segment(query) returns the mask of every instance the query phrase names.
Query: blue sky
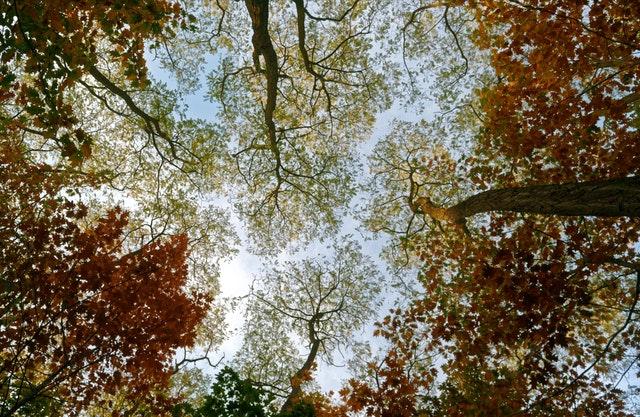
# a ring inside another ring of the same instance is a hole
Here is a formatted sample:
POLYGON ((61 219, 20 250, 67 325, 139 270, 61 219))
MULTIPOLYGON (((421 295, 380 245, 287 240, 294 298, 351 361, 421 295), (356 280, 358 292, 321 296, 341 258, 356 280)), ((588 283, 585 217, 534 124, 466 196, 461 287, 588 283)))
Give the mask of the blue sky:
MULTIPOLYGON (((220 281, 221 297, 239 297, 247 294, 253 279, 259 274, 262 264, 262 259, 248 251, 247 246, 243 243, 235 257, 222 263, 220 281)), ((396 106, 378 115, 371 138, 357 147, 362 159, 366 171, 366 157, 380 138, 389 133, 393 120, 417 121, 425 116, 396 106)), ((215 63, 213 57, 209 57, 204 72, 200 74, 200 90, 184 97, 184 102, 188 107, 187 117, 198 118, 214 122, 219 105, 206 100, 206 73, 215 63)), ((344 219, 340 235, 351 235, 359 241, 365 254, 375 260, 378 267, 384 274, 386 266, 380 258, 380 253, 385 242, 381 239, 374 239, 365 231, 360 230, 358 222, 350 215, 344 219)), ((242 311, 228 313, 227 322, 231 333, 218 350, 211 353, 211 360, 215 363, 224 354, 224 363, 230 362, 242 343, 242 334, 233 330, 242 326, 242 311)), ((336 367, 319 364, 317 380, 322 390, 338 390, 348 376, 347 366, 336 367)), ((161 68, 160 63, 148 53, 147 60, 152 77, 167 84, 171 88, 177 88, 176 83, 169 72, 161 68)), ((386 282, 380 284, 386 287, 383 293, 385 301, 379 315, 384 316, 397 296, 386 282)), ((243 242, 246 240, 241 221, 234 215, 233 223, 243 242)), ((371 340, 373 326, 361 330, 358 340, 371 340)), ((366 200, 367 196, 359 194, 352 203, 350 209, 354 210, 356 203, 366 200)), ((205 368, 206 372, 214 374, 218 371, 205 368)), ((363 180, 367 173, 362 171, 360 176, 363 180)), ((230 203, 222 201, 224 205, 231 207, 230 203)), ((283 253, 281 257, 286 258, 289 254, 283 253)), ((348 358, 344 358, 343 366, 348 358)), ((378 341, 373 341, 375 347, 378 341)))

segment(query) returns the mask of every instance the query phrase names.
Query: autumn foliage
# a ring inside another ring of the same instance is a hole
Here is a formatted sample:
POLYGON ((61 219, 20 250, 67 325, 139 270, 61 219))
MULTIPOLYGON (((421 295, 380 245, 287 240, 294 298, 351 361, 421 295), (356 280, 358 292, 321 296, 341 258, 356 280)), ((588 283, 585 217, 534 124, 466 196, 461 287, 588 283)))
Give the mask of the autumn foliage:
MULTIPOLYGON (((368 137, 379 111, 398 103, 393 96, 445 103, 441 112, 418 123, 394 123, 388 141, 373 151, 385 167, 375 172, 371 193, 383 188, 379 214, 368 226, 399 239, 396 245, 419 270, 416 287, 397 285, 413 297, 376 324, 375 335, 384 337, 385 351, 340 390, 340 400, 308 390, 317 361, 334 363, 333 351, 355 349, 354 332, 373 312, 379 288, 386 285, 353 244, 346 261, 285 263, 252 287, 245 318, 245 344, 235 359, 240 373, 225 367, 207 395, 185 400, 172 409, 174 416, 369 416, 373 417, 446 416, 629 416, 626 394, 630 377, 638 379, 640 275, 640 3, 636 0, 302 1, 206 1, 204 6, 168 0, 4 1, 0 17, 0 379, 0 415, 79 415, 94 407, 118 414, 108 400, 141 401, 152 415, 169 411, 171 363, 176 349, 195 345, 197 327, 209 312, 218 262, 234 250, 220 237, 233 227, 210 203, 223 194, 248 229, 254 252, 265 256, 336 232, 353 196, 358 195, 359 163, 354 144, 368 137), (97 193, 95 172, 102 172, 113 192, 134 200, 144 225, 134 231, 125 209, 90 210, 82 204, 85 192, 97 193), (216 123, 188 119, 186 98, 199 89, 201 66, 209 65, 207 97, 216 103, 216 123), (208 287, 199 292, 187 290, 188 240, 206 248, 189 259, 208 287), (145 62, 151 46, 172 79, 152 85, 145 62), (431 35, 452 45, 431 49, 447 56, 426 57, 431 35), (186 7, 199 13, 202 23, 198 34, 186 7), (420 92, 420 81, 444 90, 420 92), (421 62, 441 63, 443 68, 421 68, 421 62), (402 56, 391 53, 402 36, 402 56)), ((212 318, 209 349, 219 341, 212 318)), ((188 359, 186 350, 181 366, 210 358, 188 359)))
POLYGON ((148 84, 147 71, 144 55, 145 41, 159 41, 180 25, 186 25, 188 21, 177 3, 162 0, 126 1, 77 1, 42 0, 38 1, 3 1, 0 19, 3 31, 0 41, 0 103, 13 106, 22 111, 17 118, 8 118, 6 124, 55 140, 64 155, 77 160, 90 154, 91 137, 78 125, 73 103, 67 92, 79 83, 87 84, 86 75, 92 74, 96 81, 103 83, 100 67, 107 61, 114 65, 132 88, 139 88, 148 84))
MULTIPOLYGON (((476 222, 468 220, 466 225, 447 224, 439 226, 442 233, 423 233, 411 243, 424 263, 420 276, 425 295, 406 310, 393 312, 377 330, 393 343, 377 379, 377 389, 353 380, 344 394, 355 411, 363 409, 370 415, 506 416, 625 415, 620 381, 633 365, 624 356, 640 344, 640 335, 634 317, 640 281, 636 249, 640 224, 633 218, 566 217, 517 214, 496 210, 476 222), (441 383, 431 377, 419 379, 424 385, 409 383, 417 349, 422 344, 435 356, 425 364, 436 374, 447 375, 441 383), (614 364, 623 361, 626 371, 613 371, 614 364), (395 390, 385 387, 391 380, 395 390)), ((496 81, 477 91, 479 125, 472 151, 454 168, 473 183, 476 190, 609 179, 638 175, 640 168, 638 118, 640 86, 639 38, 640 20, 638 2, 618 1, 595 2, 545 1, 509 2, 477 1, 465 3, 451 2, 450 6, 466 7, 475 24, 474 42, 488 53, 496 81)))
POLYGON ((29 410, 37 414, 53 403, 71 412, 81 409, 100 394, 113 392, 125 386, 131 396, 143 396, 153 388, 166 385, 172 372, 168 365, 176 348, 191 345, 195 337, 195 328, 205 313, 209 301, 204 295, 185 292, 187 242, 185 236, 177 236, 147 244, 135 250, 127 250, 122 244, 128 214, 117 207, 97 220, 89 221, 86 207, 79 203, 68 178, 53 167, 28 161, 16 146, 4 144, 0 154, 0 272, 2 278, 0 350, 0 387, 2 391, 1 415, 11 415, 18 410, 29 410))
POLYGON ((602 1, 594 4, 584 1, 547 1, 507 2, 477 1, 467 6, 475 16, 478 26, 476 43, 490 52, 492 68, 501 82, 480 92, 484 121, 484 133, 480 135, 476 149, 485 172, 478 174, 504 184, 521 184, 522 177, 536 183, 554 183, 637 175, 640 146, 636 108, 639 100, 640 57, 637 52, 640 12, 636 1, 602 1), (515 163, 516 169, 508 170, 506 165, 491 167, 490 158, 505 158, 515 163))

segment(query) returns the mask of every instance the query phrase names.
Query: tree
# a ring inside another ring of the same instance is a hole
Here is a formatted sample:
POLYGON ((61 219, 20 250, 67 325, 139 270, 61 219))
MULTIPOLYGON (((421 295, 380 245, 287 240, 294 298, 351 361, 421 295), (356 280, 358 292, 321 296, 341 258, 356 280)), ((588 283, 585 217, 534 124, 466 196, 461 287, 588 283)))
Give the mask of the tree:
POLYGON ((240 374, 281 398, 283 402, 281 411, 288 411, 303 395, 303 384, 310 380, 318 359, 332 364, 332 355, 336 349, 349 346, 354 332, 363 326, 374 311, 375 300, 380 290, 378 286, 380 275, 370 260, 361 254, 359 244, 346 238, 344 242, 334 242, 329 249, 332 253, 328 256, 286 262, 282 266, 272 265, 262 278, 256 282, 250 295, 244 331, 244 343, 237 358, 240 374), (271 356, 264 351, 268 345, 271 356), (296 345, 306 346, 302 351, 296 345))
POLYGON ((192 366, 173 370, 168 386, 157 386, 146 396, 133 396, 126 386, 122 387, 114 393, 101 392, 96 400, 86 409, 82 411, 80 415, 94 417, 120 416, 125 417, 133 416, 138 417, 154 417, 158 416, 167 417, 171 415, 172 411, 181 404, 188 404, 194 407, 200 407, 205 401, 212 379, 202 368, 192 366))
MULTIPOLYGON (((1 14, 0 129, 6 138, 18 138, 41 177, 24 204, 24 213, 55 213, 50 220, 36 216, 40 235, 11 226, 23 213, 7 202, 7 240, 30 238, 37 251, 11 246, 4 253, 41 262, 44 276, 54 266, 88 297, 103 297, 78 277, 108 269, 105 280, 138 265, 128 289, 145 297, 144 274, 160 267, 174 292, 152 293, 167 306, 188 305, 185 285, 215 294, 217 255, 230 252, 233 239, 224 239, 232 222, 212 203, 226 192, 248 229, 254 252, 273 254, 295 240, 309 241, 336 232, 351 198, 360 191, 358 143, 368 138, 378 112, 407 99, 416 114, 421 105, 436 104, 442 112, 416 124, 400 122, 373 150, 370 228, 398 236, 393 249, 402 249, 403 264, 421 266, 412 302, 378 325, 378 332, 393 344, 385 356, 365 370, 369 378, 351 382, 343 394, 348 408, 375 415, 554 415, 581 414, 624 415, 619 382, 638 365, 637 305, 639 290, 638 232, 639 8, 630 1, 388 1, 260 0, 171 3, 165 0, 74 2, 5 2, 1 14), (202 66, 210 65, 207 91, 218 120, 210 123, 186 118, 184 94, 197 92, 202 66), (102 181, 100 191, 81 189, 83 198, 92 193, 96 222, 91 222, 77 203, 56 200, 63 189, 86 177, 102 181), (179 82, 175 89, 146 76, 145 53, 155 54, 179 82), (125 212, 108 210, 118 198, 133 206, 128 225, 125 212), (191 246, 190 277, 183 279, 182 266, 186 244, 191 246), (59 176, 51 192, 42 194, 36 186, 47 186, 48 176, 59 176), (42 233, 57 236, 58 241, 40 240, 42 233), (105 255, 98 268, 93 253, 105 255)), ((373 312, 378 277, 354 248, 340 249, 357 285, 332 268, 330 260, 293 262, 275 269, 254 287, 248 312, 245 343, 237 362, 245 391, 265 388, 281 396, 284 414, 301 398, 313 402, 315 414, 344 413, 322 396, 305 393, 314 361, 327 360, 373 312), (262 355, 264 345, 277 347, 278 357, 262 355)), ((26 362, 6 377, 24 380, 16 391, 4 390, 14 405, 31 396, 19 387, 40 390, 38 372, 67 378, 29 400, 30 412, 53 412, 69 384, 80 389, 102 371, 108 374, 135 354, 114 355, 102 368, 79 365, 68 373, 54 354, 72 332, 79 341, 114 334, 100 328, 96 337, 86 331, 112 307, 98 306, 74 322, 74 308, 35 316, 52 336, 33 348, 11 345, 26 362)), ((58 282, 48 289, 65 308, 74 292, 58 282)), ((190 333, 174 344, 157 346, 161 365, 171 348, 194 340, 190 333)), ((6 300, 23 300, 31 295, 6 287, 6 300)), ((207 337, 213 346, 220 316, 213 315, 207 337)), ((146 392, 146 375, 139 374, 131 392, 146 392)), ((132 339, 117 339, 110 350, 126 349, 132 339)), ((11 308, 31 309, 35 303, 7 304, 11 308)), ((120 396, 113 383, 104 398, 120 396)), ((73 397, 80 409, 90 395, 73 397)), ((134 381, 132 370, 122 380, 134 381)), ((165 371, 156 376, 162 386, 165 371)))
POLYGON ((538 185, 524 187, 489 190, 470 197, 448 208, 435 207, 426 197, 419 197, 413 203, 413 209, 436 220, 463 223, 465 219, 476 214, 498 211, 566 216, 631 217, 640 217, 640 177, 627 177, 618 179, 573 183, 538 185))
POLYGON ((341 213, 355 192, 353 180, 359 166, 354 146, 368 137, 376 111, 388 105, 386 82, 371 47, 382 3, 357 0, 334 2, 272 1, 214 2, 210 11, 198 12, 196 6, 189 10, 196 15, 214 14, 215 18, 205 17, 204 33, 187 36, 185 42, 176 42, 175 52, 183 55, 182 48, 194 44, 215 56, 216 68, 208 74, 209 96, 221 109, 218 113, 219 120, 228 135, 233 165, 229 168, 233 174, 229 189, 237 208, 247 223, 255 250, 273 252, 286 246, 286 241, 300 239, 309 241, 319 233, 337 230, 341 213))
POLYGON ((189 22, 177 3, 153 0, 133 3, 102 1, 86 1, 71 3, 55 1, 20 2, 7 1, 2 4, 2 26, 7 29, 3 32, 1 59, 3 63, 0 73, 2 101, 9 114, 4 116, 4 124, 53 140, 64 155, 77 161, 90 154, 91 137, 82 129, 77 127, 79 121, 74 113, 75 108, 67 93, 74 85, 81 84, 99 99, 104 99, 102 94, 88 84, 85 75, 89 76, 103 89, 123 100, 125 104, 143 123, 150 135, 171 142, 171 138, 164 132, 157 118, 150 115, 138 105, 127 90, 114 82, 105 74, 99 59, 102 42, 110 46, 108 62, 116 63, 130 86, 137 89, 148 84, 144 53, 145 40, 159 41, 179 25, 186 26, 189 22))
POLYGON ((206 396, 203 402, 198 408, 189 403, 182 403, 177 405, 172 412, 174 416, 213 417, 231 416, 236 417, 265 417, 273 414, 274 410, 270 405, 273 399, 272 395, 246 381, 241 379, 233 369, 225 366, 218 374, 211 388, 211 394, 206 396))
MULTIPOLYGON (((319 3, 262 1, 245 3, 221 1, 205 5, 152 0, 137 3, 87 2, 60 6, 56 1, 6 5, 3 61, 7 63, 3 104, 6 122, 29 133, 36 141, 52 143, 75 162, 87 159, 98 134, 83 127, 92 120, 75 100, 79 91, 90 96, 89 104, 105 107, 113 115, 130 120, 141 143, 129 156, 149 147, 164 164, 186 172, 198 171, 203 160, 208 164, 213 158, 215 168, 205 170, 209 176, 221 176, 239 211, 253 231, 250 235, 256 250, 275 252, 287 243, 272 238, 274 230, 287 231, 287 238, 309 240, 319 232, 336 231, 346 204, 356 192, 353 180, 359 166, 355 145, 367 137, 377 111, 389 105, 386 80, 393 72, 379 67, 380 60, 370 51, 378 15, 385 5, 366 1, 319 3), (193 92, 197 85, 199 64, 189 69, 189 62, 200 62, 192 48, 215 55, 220 67, 209 74, 211 100, 222 107, 219 129, 208 129, 207 134, 224 138, 223 149, 189 135, 193 128, 174 121, 177 106, 166 105, 166 90, 148 77, 144 54, 144 42, 179 79, 184 92, 193 92), (244 99, 247 95, 257 98, 253 103, 244 99), (295 33, 286 29, 295 23, 295 33), (245 34, 254 32, 253 41, 245 34)), ((130 137, 131 131, 118 131, 117 136, 130 137)))
POLYGON ((249 381, 241 378, 236 371, 229 367, 225 367, 218 374, 211 388, 211 394, 206 396, 203 403, 196 407, 187 402, 176 405, 171 413, 175 417, 291 417, 311 417, 340 416, 338 408, 332 408, 321 395, 310 395, 303 398, 286 411, 279 411, 274 401, 274 395, 249 381))
MULTIPOLYGON (((478 2, 463 5, 473 42, 488 53, 490 74, 480 78, 466 106, 458 108, 458 126, 439 126, 445 119, 435 119, 430 127, 416 125, 412 136, 404 137, 406 123, 379 145, 371 162, 380 182, 387 189, 379 191, 379 203, 412 222, 407 228, 385 227, 374 217, 378 229, 406 233, 402 244, 425 262, 419 277, 425 292, 408 310, 399 312, 382 324, 380 332, 395 343, 394 352, 402 352, 402 361, 388 372, 400 374, 417 340, 441 355, 440 365, 423 364, 448 376, 429 405, 434 415, 513 415, 565 415, 572 412, 594 415, 626 415, 620 399, 619 383, 636 362, 637 338, 638 259, 635 247, 638 238, 637 187, 637 129, 632 127, 637 117, 636 102, 638 96, 637 19, 621 19, 638 12, 626 2, 478 2), (458 129, 472 130, 462 148, 447 136, 458 129), (397 201, 407 202, 398 209, 397 201)), ((448 32, 447 13, 463 4, 456 1, 419 7, 410 18, 423 13, 441 13, 448 32)), ((413 396, 412 413, 421 408, 420 396, 413 396)))
MULTIPOLYGON (((350 379, 340 392, 342 402, 341 406, 351 414, 357 415, 364 412, 367 416, 386 417, 396 416, 400 417, 420 415, 419 399, 424 397, 430 392, 436 376, 432 368, 425 366, 425 362, 429 365, 432 364, 421 355, 425 348, 413 339, 413 345, 393 346, 379 362, 368 357, 369 365, 360 370, 360 377, 350 379)), ((408 331, 403 334, 407 338, 414 337, 408 331)))
MULTIPOLYGON (((221 193, 221 179, 212 176, 227 162, 226 147, 219 130, 213 124, 186 118, 179 95, 148 74, 144 50, 160 46, 178 30, 188 30, 192 20, 174 1, 148 1, 135 2, 107 1, 66 3, 57 1, 7 2, 2 7, 2 63, 0 130, 7 136, 18 134, 30 157, 68 171, 69 175, 90 175, 98 179, 93 189, 83 188, 83 198, 95 213, 105 213, 115 205, 127 206, 126 245, 140 246, 173 235, 185 235, 188 241, 189 287, 208 292, 213 297, 218 291, 219 262, 234 252, 237 240, 227 212, 211 202, 211 193, 221 193)), ((199 341, 205 345, 219 343, 222 325, 219 308, 211 308, 199 334, 199 341)))
MULTIPOLYGON (((126 232, 126 244, 135 247, 174 235, 185 234, 188 244, 188 273, 187 286, 200 292, 206 292, 213 298, 217 296, 219 289, 220 262, 233 255, 239 242, 229 212, 217 196, 221 193, 224 181, 217 173, 222 172, 224 164, 212 156, 224 152, 226 147, 221 134, 212 123, 185 118, 177 98, 170 90, 163 90, 161 105, 167 108, 161 112, 179 113, 174 117, 164 119, 168 126, 192 151, 193 163, 183 165, 178 161, 169 162, 156 150, 147 133, 141 130, 135 119, 114 115, 104 103, 98 102, 88 93, 78 90, 73 92, 73 100, 82 109, 77 111, 82 120, 82 127, 93 134, 92 155, 78 167, 71 167, 63 160, 57 160, 56 164, 59 168, 93 175, 99 179, 99 184, 93 189, 83 189, 83 200, 97 213, 104 213, 117 204, 127 208, 129 220, 126 232)), ((220 305, 211 307, 199 330, 198 344, 205 348, 219 343, 224 334, 223 313, 220 305)), ((153 101, 157 91, 146 94, 145 100, 153 101)), ((30 149, 37 149, 39 145, 27 138, 30 149)), ((46 151, 47 161, 56 161, 55 156, 46 151)), ((118 107, 118 103, 110 101, 110 105, 118 107)))
POLYGON ((191 345, 196 337, 196 327, 205 314, 209 301, 205 293, 188 293, 183 288, 187 276, 186 259, 186 237, 178 236, 156 241, 128 251, 123 248, 123 231, 127 223, 127 213, 117 208, 95 221, 88 221, 86 207, 77 202, 77 189, 90 184, 90 180, 70 180, 65 173, 45 164, 35 164, 24 157, 22 149, 9 141, 4 141, 0 161, 0 220, 2 296, 2 316, 0 385, 2 389, 1 416, 27 413, 42 413, 53 405, 70 413, 76 413, 91 402, 99 393, 113 393, 126 385, 131 396, 144 396, 157 387, 165 386, 171 374, 170 361, 176 348, 191 345))

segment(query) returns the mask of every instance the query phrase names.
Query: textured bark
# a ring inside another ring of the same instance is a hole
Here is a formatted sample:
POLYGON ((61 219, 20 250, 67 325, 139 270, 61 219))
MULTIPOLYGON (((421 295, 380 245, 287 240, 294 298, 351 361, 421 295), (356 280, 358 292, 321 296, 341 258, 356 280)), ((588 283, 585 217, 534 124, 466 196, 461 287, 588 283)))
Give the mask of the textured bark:
POLYGON ((413 202, 412 208, 437 220, 464 223, 464 219, 477 214, 495 211, 508 211, 513 212, 563 216, 640 217, 640 176, 609 180, 532 186, 491 190, 482 192, 468 198, 449 208, 436 207, 428 198, 420 197, 413 202))
POLYGON ((252 36, 253 54, 254 65, 257 71, 264 74, 267 82, 267 94, 264 112, 270 145, 273 151, 277 153, 276 134, 273 117, 276 106, 277 97, 278 71, 278 58, 269 33, 269 0, 245 0, 245 4, 251 18, 253 34, 252 36), (264 64, 265 68, 263 70, 260 60, 261 55, 264 60, 264 64))
POLYGON ((257 72, 264 74, 266 81, 266 102, 264 108, 264 120, 267 130, 268 147, 273 154, 276 164, 275 175, 279 185, 283 182, 281 174, 282 164, 281 156, 277 138, 274 117, 277 101, 279 74, 279 67, 278 58, 269 33, 269 0, 245 0, 245 4, 251 20, 253 33, 252 35, 253 55, 254 66, 257 72), (262 67, 260 60, 261 55, 264 60, 264 70, 262 67))
POLYGON ((296 402, 302 393, 301 385, 304 379, 311 371, 316 359, 320 346, 321 341, 317 336, 316 328, 315 327, 321 316, 322 315, 316 314, 308 321, 308 334, 310 346, 310 350, 303 365, 291 378, 291 390, 285 401, 281 409, 282 412, 290 410, 296 402))

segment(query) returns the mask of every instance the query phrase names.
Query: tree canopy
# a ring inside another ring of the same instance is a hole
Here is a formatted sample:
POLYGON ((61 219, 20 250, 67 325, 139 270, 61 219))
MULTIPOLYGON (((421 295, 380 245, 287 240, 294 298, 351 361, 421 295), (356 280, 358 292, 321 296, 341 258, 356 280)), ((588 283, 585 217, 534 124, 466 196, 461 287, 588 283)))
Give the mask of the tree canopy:
POLYGON ((118 208, 84 226, 79 223, 87 219, 87 207, 73 201, 75 190, 65 185, 66 178, 53 167, 28 161, 19 148, 4 145, 0 162, 1 189, 0 236, 2 243, 2 333, 0 337, 2 356, 2 400, 0 413, 6 416, 28 412, 35 414, 68 401, 74 410, 85 406, 102 393, 110 393, 126 385, 132 395, 146 396, 153 387, 167 385, 171 371, 166 365, 176 347, 193 345, 197 327, 208 307, 207 294, 186 292, 183 287, 187 277, 186 260, 187 238, 180 235, 146 244, 134 250, 122 248, 123 232, 127 224, 127 213, 118 208))
POLYGON ((0 318, 0 415, 347 416, 558 416, 571 415, 628 416, 638 412, 640 259, 640 5, 637 1, 457 0, 254 0, 3 1, 0 12, 0 318), (245 296, 226 301, 219 293, 220 267, 241 245, 259 258, 263 267, 245 296), (233 357, 212 361, 211 354, 230 333, 223 323, 234 307, 242 309, 239 344, 233 357), (352 376, 335 392, 323 392, 317 381, 320 369, 331 369, 348 363, 352 376), (217 377, 211 386, 199 365, 217 377))

